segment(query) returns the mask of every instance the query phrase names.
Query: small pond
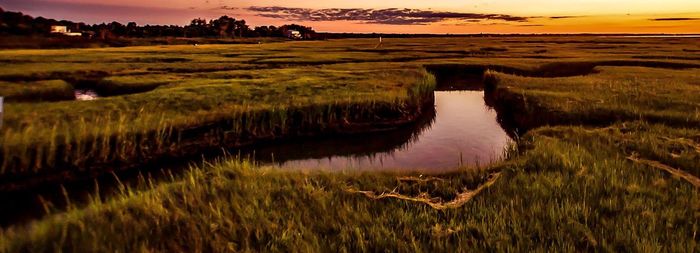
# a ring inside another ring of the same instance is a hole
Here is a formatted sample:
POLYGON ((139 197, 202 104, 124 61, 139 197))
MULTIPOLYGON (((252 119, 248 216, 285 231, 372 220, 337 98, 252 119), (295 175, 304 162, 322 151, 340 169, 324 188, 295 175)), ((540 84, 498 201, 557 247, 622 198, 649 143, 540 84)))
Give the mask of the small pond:
POLYGON ((76 100, 82 101, 95 100, 99 98, 99 96, 97 92, 93 90, 89 89, 75 89, 74 92, 76 100))

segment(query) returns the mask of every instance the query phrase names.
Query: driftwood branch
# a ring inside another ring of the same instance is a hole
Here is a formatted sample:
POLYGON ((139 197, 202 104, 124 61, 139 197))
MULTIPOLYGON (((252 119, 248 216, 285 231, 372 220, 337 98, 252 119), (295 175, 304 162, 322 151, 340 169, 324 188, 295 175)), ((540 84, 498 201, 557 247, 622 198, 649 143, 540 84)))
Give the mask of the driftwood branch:
POLYGON ((665 171, 686 181, 690 183, 697 188, 700 188, 700 178, 697 177, 689 173, 672 167, 664 164, 657 161, 649 160, 638 157, 638 155, 634 154, 626 158, 636 163, 642 164, 658 169, 665 171))
POLYGON ((397 192, 393 191, 389 193, 382 193, 378 195, 373 191, 363 191, 351 188, 345 190, 348 192, 362 194, 369 198, 377 200, 387 198, 394 198, 408 201, 424 203, 435 209, 440 210, 451 209, 460 207, 467 203, 481 192, 494 184, 501 176, 501 172, 496 172, 498 173, 491 174, 488 180, 477 188, 473 190, 468 190, 466 189, 462 192, 458 194, 456 198, 448 202, 441 201, 439 198, 431 198, 426 192, 415 197, 411 196, 403 195, 397 192))

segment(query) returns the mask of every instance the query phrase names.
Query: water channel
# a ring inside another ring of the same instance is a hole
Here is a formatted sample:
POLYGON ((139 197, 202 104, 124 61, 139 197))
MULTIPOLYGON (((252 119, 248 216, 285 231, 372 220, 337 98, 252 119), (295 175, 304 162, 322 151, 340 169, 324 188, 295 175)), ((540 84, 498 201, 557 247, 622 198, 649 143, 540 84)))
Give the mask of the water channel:
MULTIPOLYGON (((511 141, 509 134, 499 123, 496 111, 487 105, 480 74, 466 78, 438 78, 438 89, 435 93, 434 106, 418 122, 391 131, 345 136, 292 139, 254 145, 243 149, 227 150, 228 154, 239 154, 244 157, 251 157, 258 163, 287 170, 372 171, 384 171, 389 170, 428 173, 437 173, 455 170, 464 166, 484 166, 502 159, 504 150, 511 141)), ((85 203, 98 192, 104 201, 117 192, 121 183, 132 185, 138 184, 140 175, 149 175, 156 180, 180 173, 190 164, 200 164, 204 161, 214 161, 219 155, 203 155, 189 160, 143 167, 145 169, 120 172, 118 181, 111 174, 61 185, 44 185, 36 189, 24 190, 20 192, 0 192, 0 200, 7 208, 0 209, 0 226, 22 223, 45 215, 44 208, 62 210, 66 204, 64 190, 73 204, 85 203)), ((77 94, 80 99, 96 99, 91 92, 77 94)))
POLYGON ((405 170, 427 172, 443 172, 465 166, 476 166, 485 165, 501 159, 505 148, 511 139, 507 133, 498 123, 496 111, 485 104, 484 92, 479 90, 435 91, 435 113, 427 120, 408 130, 397 130, 392 133, 381 133, 341 138, 288 142, 254 148, 256 160, 286 169, 317 170, 405 170))

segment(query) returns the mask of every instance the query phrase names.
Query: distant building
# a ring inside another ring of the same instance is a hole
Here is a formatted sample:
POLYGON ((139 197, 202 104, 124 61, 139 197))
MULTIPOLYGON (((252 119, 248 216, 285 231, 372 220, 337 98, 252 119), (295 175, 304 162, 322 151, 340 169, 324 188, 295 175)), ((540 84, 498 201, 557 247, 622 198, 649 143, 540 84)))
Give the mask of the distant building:
POLYGON ((53 25, 55 26, 51 26, 51 33, 54 34, 59 34, 67 36, 82 36, 82 33, 80 32, 72 32, 65 26, 53 25))
POLYGON ((285 32, 285 36, 291 39, 301 39, 303 38, 301 33, 299 31, 293 30, 288 30, 285 32))
POLYGON ((51 33, 59 33, 63 34, 64 33, 68 33, 68 30, 66 26, 59 26, 53 25, 55 26, 51 26, 51 33))

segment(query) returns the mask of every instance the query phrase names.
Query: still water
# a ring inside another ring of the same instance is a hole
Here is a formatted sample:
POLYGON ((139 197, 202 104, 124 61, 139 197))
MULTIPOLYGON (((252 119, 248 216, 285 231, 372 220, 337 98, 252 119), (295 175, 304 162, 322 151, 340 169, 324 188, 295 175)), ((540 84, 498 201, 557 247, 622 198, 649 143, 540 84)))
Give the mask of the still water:
POLYGON ((487 165, 502 158, 504 149, 512 139, 498 123, 496 111, 485 104, 484 91, 435 91, 435 111, 426 122, 408 129, 398 130, 393 132, 349 137, 330 140, 314 140, 298 141, 267 147, 259 147, 255 149, 256 159, 268 162, 280 167, 290 169, 365 170, 403 170, 433 172, 453 170, 461 166, 487 165))
POLYGON ((96 91, 92 90, 84 89, 77 89, 73 91, 75 92, 74 93, 76 100, 83 101, 95 100, 99 97, 96 91))

